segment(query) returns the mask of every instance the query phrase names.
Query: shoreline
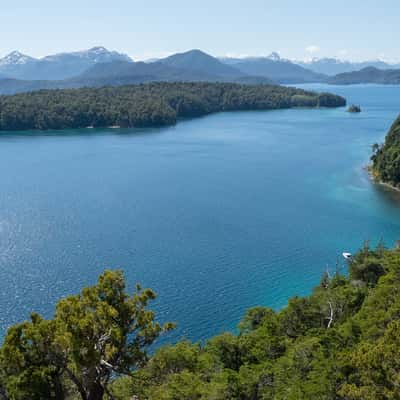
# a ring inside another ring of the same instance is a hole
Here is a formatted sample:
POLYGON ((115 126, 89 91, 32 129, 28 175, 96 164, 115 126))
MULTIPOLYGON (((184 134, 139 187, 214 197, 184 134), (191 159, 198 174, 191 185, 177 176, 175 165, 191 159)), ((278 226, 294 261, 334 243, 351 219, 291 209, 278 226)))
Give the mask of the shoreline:
POLYGON ((381 181, 376 181, 374 182, 380 185, 388 188, 392 190, 400 193, 400 188, 394 186, 388 183, 381 181))
POLYGON ((371 181, 375 184, 386 187, 387 188, 400 193, 400 188, 392 185, 389 183, 379 180, 375 177, 373 173, 372 168, 370 165, 367 165, 362 168, 366 170, 369 177, 371 181))
POLYGON ((311 110, 309 111, 325 109, 328 110, 345 108, 345 106, 292 106, 281 108, 251 109, 223 110, 206 113, 201 115, 185 117, 178 117, 174 122, 163 124, 158 124, 142 126, 126 126, 116 125, 94 126, 93 125, 61 128, 52 128, 44 129, 40 128, 20 129, 15 129, 4 130, 0 128, 0 136, 6 133, 9 134, 23 134, 27 132, 32 132, 36 135, 44 134, 48 132, 58 132, 56 133, 80 130, 99 130, 110 129, 114 130, 139 129, 148 129, 167 128, 175 126, 181 122, 203 118, 212 115, 223 113, 257 112, 283 111, 294 110, 311 110))

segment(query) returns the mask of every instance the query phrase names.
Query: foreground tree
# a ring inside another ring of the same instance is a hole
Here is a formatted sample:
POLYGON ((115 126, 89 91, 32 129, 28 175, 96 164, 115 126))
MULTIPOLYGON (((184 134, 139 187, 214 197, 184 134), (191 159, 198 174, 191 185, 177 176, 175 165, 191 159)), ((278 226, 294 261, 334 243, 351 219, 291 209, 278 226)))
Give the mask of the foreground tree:
POLYGON ((127 294, 123 274, 119 271, 106 271, 99 279, 97 285, 84 289, 81 294, 63 299, 57 306, 54 319, 47 321, 37 315, 32 316, 31 321, 20 324, 10 329, 6 337, 1 353, 1 366, 4 373, 3 382, 10 399, 62 399, 66 396, 68 386, 72 386, 83 400, 101 400, 106 392, 112 398, 108 390, 108 386, 112 378, 124 374, 129 374, 135 369, 142 367, 147 361, 146 349, 154 342, 161 333, 172 328, 171 324, 161 325, 156 322, 154 313, 147 309, 148 302, 155 298, 155 293, 148 289, 142 290, 138 285, 133 296, 127 294))
POLYGON ((56 353, 54 348, 55 338, 55 322, 45 320, 36 314, 32 314, 30 322, 25 322, 16 325, 10 328, 4 342, 1 354, 1 377, 4 383, 3 398, 40 400, 41 399, 54 399, 61 400, 65 398, 65 389, 62 383, 62 367, 55 361, 56 353))
POLYGON ((154 322, 154 314, 147 310, 148 301, 154 298, 153 292, 138 288, 133 297, 127 294, 121 272, 107 272, 101 276, 97 285, 83 290, 81 294, 62 300, 57 307, 54 320, 46 320, 35 314, 29 321, 10 328, 0 353, 0 400, 52 399, 115 400, 129 400, 133 398, 152 400, 346 400, 400 400, 400 294, 400 248, 389 250, 381 245, 371 249, 367 243, 351 260, 349 277, 325 274, 320 284, 305 298, 295 297, 279 312, 259 306, 249 311, 239 326, 239 334, 224 333, 203 343, 182 342, 159 348, 148 361, 146 349, 167 326, 162 327, 154 322))

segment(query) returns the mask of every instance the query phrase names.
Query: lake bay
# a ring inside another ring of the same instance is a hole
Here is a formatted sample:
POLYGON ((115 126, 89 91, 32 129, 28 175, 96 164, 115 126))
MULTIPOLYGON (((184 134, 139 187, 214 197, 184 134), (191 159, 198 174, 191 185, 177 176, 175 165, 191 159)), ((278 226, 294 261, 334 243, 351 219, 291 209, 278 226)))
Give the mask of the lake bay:
POLYGON ((327 267, 334 271, 337 260, 342 267, 341 252, 358 250, 365 239, 375 243, 382 238, 389 247, 400 237, 400 195, 370 182, 364 167, 368 162, 373 142, 381 142, 400 110, 400 86, 340 86, 304 85, 306 89, 325 90, 345 96, 349 103, 361 104, 362 114, 348 114, 345 109, 309 109, 222 113, 180 122, 174 127, 142 130, 87 130, 60 132, 43 132, 1 133, 0 141, 0 336, 12 324, 27 318, 32 310, 51 317, 57 300, 95 282, 99 274, 106 268, 122 268, 132 289, 137 281, 159 293, 154 307, 160 319, 175 321, 179 326, 167 339, 186 337, 194 340, 203 339, 225 330, 233 330, 248 307, 262 305, 278 308, 285 305, 290 296, 308 294, 327 267))

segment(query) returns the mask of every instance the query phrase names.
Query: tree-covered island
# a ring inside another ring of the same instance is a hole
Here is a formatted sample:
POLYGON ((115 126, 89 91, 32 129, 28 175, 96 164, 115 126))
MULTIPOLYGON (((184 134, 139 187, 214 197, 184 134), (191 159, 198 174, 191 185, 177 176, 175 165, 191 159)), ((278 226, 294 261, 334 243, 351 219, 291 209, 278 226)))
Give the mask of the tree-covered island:
POLYGON ((294 88, 271 85, 244 85, 228 83, 160 83, 114 87, 48 90, 17 94, 10 96, 0 96, 0 130, 5 131, 28 130, 71 129, 91 127, 144 127, 163 126, 175 124, 179 119, 197 117, 221 111, 252 110, 265 110, 301 107, 338 107, 346 105, 346 100, 342 97, 327 93, 317 93, 294 88))
POLYGON ((358 105, 353 104, 346 110, 350 113, 360 113, 361 111, 361 107, 358 105))

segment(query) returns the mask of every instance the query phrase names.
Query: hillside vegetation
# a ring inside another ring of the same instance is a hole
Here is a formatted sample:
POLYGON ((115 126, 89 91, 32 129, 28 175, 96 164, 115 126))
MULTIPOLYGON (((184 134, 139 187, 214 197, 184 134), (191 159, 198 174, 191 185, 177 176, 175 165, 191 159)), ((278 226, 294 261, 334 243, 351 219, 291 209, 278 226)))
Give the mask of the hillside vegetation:
POLYGON ((344 85, 357 84, 363 84, 367 83, 372 84, 400 84, 400 69, 390 69, 384 70, 373 67, 367 67, 357 71, 353 71, 339 74, 334 76, 327 79, 326 82, 330 84, 344 85))
POLYGON ((148 302, 154 298, 154 292, 138 287, 133 295, 127 294, 122 273, 108 271, 103 274, 95 286, 84 289, 81 294, 62 299, 57 306, 54 318, 47 320, 34 313, 30 322, 24 322, 9 329, 0 352, 0 397, 13 400, 68 399, 99 400, 103 399, 128 400, 134 399, 163 400, 308 400, 313 399, 340 400, 395 400, 399 398, 400 347, 400 249, 387 250, 381 245, 373 249, 366 244, 350 261, 348 277, 338 273, 324 274, 319 284, 308 297, 293 297, 281 311, 275 311, 266 307, 257 307, 249 310, 239 325, 237 334, 225 333, 210 339, 203 344, 186 341, 160 348, 150 357, 147 352, 148 348, 162 332, 172 328, 171 324, 161 326, 154 321, 154 313, 148 309, 148 302))
POLYGON ((373 147, 372 165, 371 169, 374 176, 377 180, 391 185, 395 187, 400 187, 400 118, 399 116, 395 122, 394 122, 385 139, 384 144, 380 146, 376 143, 373 147))
POLYGON ((38 130, 113 126, 128 127, 144 127, 161 126, 175 124, 179 118, 197 117, 221 111, 252 110, 265 110, 298 107, 336 107, 346 105, 346 100, 342 97, 326 93, 320 94, 299 89, 268 85, 244 85, 225 83, 154 83, 119 87, 88 88, 63 90, 45 90, 10 96, 0 96, 0 130, 38 130))

